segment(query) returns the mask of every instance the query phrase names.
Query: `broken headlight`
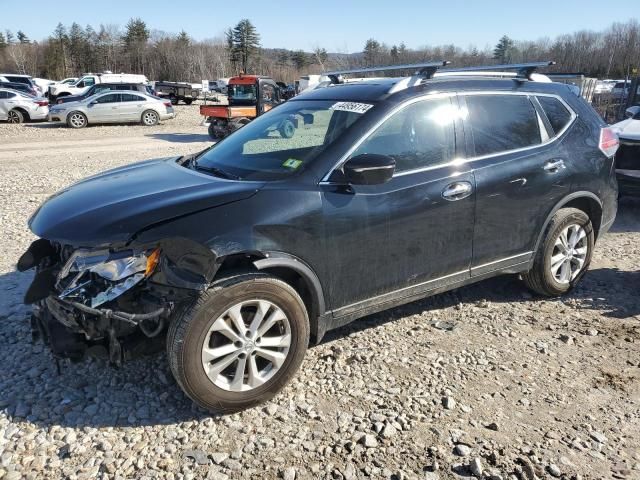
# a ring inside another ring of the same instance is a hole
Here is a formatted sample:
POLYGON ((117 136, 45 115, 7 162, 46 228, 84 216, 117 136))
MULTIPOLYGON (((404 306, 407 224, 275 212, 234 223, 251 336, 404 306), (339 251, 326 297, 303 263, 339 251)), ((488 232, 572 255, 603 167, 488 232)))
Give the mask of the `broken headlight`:
POLYGON ((93 308, 116 298, 153 273, 159 258, 159 248, 140 252, 127 251, 119 252, 78 250, 74 252, 59 273, 57 286, 61 292, 58 298, 79 300, 93 308))

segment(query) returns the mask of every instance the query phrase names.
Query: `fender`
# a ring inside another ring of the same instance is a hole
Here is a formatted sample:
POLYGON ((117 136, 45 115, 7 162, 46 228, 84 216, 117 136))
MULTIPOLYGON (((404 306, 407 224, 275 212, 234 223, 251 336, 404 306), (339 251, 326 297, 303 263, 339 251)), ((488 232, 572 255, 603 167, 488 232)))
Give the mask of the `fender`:
POLYGON ((322 286, 315 272, 304 262, 295 256, 281 252, 264 252, 265 258, 257 260, 252 264, 259 270, 263 270, 271 268, 286 268, 292 270, 301 275, 310 291, 312 298, 314 313, 310 312, 311 332, 316 338, 316 342, 319 342, 326 331, 326 322, 323 321, 326 313, 326 306, 322 286))
POLYGON ((534 253, 529 263, 532 264, 534 260, 540 244, 541 243, 545 232, 548 225, 555 213, 571 201, 580 198, 588 198, 592 200, 595 200, 602 210, 602 202, 594 193, 587 191, 577 191, 566 196, 555 205, 547 216, 543 225, 539 232, 533 251, 534 253))

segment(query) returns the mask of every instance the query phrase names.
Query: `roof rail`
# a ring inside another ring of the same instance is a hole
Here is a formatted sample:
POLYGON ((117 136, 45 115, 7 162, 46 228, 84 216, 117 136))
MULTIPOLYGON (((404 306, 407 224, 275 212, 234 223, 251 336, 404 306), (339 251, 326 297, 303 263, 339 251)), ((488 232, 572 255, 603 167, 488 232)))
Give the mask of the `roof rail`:
POLYGON ((466 67, 442 70, 437 73, 440 75, 446 75, 458 73, 469 72, 495 71, 502 70, 517 70, 516 78, 523 79, 531 79, 531 75, 535 72, 537 68, 551 66, 556 64, 556 62, 550 61, 544 61, 542 62, 535 62, 511 64, 488 65, 482 66, 466 67))
POLYGON ((345 82, 342 76, 346 74, 363 73, 367 73, 383 71, 404 70, 415 70, 417 75, 427 79, 432 77, 439 68, 450 64, 449 60, 423 63, 383 66, 359 68, 339 71, 323 72, 322 75, 328 76, 332 84, 340 84, 345 82))

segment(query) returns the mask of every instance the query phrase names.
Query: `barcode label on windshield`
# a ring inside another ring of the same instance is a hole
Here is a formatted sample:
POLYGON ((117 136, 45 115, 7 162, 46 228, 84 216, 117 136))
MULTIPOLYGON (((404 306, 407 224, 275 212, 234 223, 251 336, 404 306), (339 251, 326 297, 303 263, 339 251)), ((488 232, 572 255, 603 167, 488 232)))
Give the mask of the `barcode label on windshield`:
POLYGON ((344 111, 362 114, 368 111, 368 110, 374 106, 370 104, 351 102, 338 102, 330 107, 331 110, 344 111))

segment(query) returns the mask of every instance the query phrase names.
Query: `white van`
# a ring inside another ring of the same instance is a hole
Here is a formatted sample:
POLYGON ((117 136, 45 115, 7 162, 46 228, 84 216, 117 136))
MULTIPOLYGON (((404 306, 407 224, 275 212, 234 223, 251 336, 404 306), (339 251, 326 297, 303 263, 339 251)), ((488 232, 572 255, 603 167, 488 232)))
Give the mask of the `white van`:
POLYGON ((100 74, 85 74, 74 83, 70 84, 64 84, 60 83, 49 86, 49 97, 53 102, 57 97, 71 95, 76 95, 81 94, 90 87, 96 84, 103 83, 138 83, 145 84, 150 83, 145 75, 131 74, 123 74, 104 73, 100 74))

